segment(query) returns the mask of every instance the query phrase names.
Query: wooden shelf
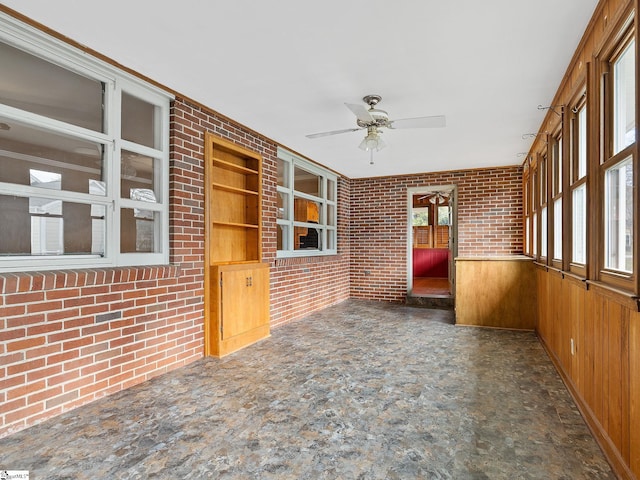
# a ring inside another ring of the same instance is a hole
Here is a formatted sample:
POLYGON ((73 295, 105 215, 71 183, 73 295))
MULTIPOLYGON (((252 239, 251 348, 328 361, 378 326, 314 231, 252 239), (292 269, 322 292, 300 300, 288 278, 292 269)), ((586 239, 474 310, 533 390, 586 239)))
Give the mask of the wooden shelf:
POLYGON ((244 347, 269 335, 269 284, 269 265, 262 262, 262 156, 230 141, 205 133, 205 152, 206 216, 207 260, 209 267, 205 276, 207 312, 205 325, 206 355, 222 356, 244 347))
POLYGON ((216 221, 215 220, 211 222, 214 225, 218 225, 231 227, 244 228, 258 229, 259 225, 254 224, 236 223, 232 222, 216 221))
POLYGON ((248 174, 260 174, 257 170, 229 162, 215 157, 212 158, 213 162, 214 166, 215 166, 239 173, 248 174))
POLYGON ((256 196, 260 195, 260 192, 235 187, 227 185, 217 183, 213 182, 212 184, 212 188, 243 195, 256 195, 256 196))

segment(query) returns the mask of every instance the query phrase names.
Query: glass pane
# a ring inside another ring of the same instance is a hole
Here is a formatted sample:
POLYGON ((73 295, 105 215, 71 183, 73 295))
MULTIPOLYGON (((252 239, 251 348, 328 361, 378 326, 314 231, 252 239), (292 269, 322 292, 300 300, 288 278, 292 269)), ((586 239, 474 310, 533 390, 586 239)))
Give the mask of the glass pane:
POLYGON ((538 247, 537 242, 537 215, 538 214, 534 213, 532 219, 532 242, 533 250, 532 252, 533 256, 537 256, 538 247))
POLYGON ((530 219, 526 217, 525 222, 525 250, 524 248, 525 253, 529 254, 530 252, 530 219))
POLYGON ((8 45, 0 42, 0 63, 2 70, 0 77, 0 101, 7 105, 95 131, 103 132, 103 83, 77 74, 8 45))
POLYGON ((295 227, 296 241, 295 250, 321 250, 322 248, 321 242, 322 238, 321 231, 320 229, 313 228, 309 228, 295 227))
POLYGON ((304 193, 316 196, 321 196, 321 177, 296 166, 294 169, 294 190, 304 193))
POLYGON ((605 267, 612 269, 628 272, 633 272, 633 172, 632 159, 630 158, 605 171, 605 267))
POLYGON ((587 146, 586 123, 586 108, 584 105, 580 110, 578 114, 578 175, 577 180, 585 176, 587 171, 587 146))
POLYGON ((412 226, 425 226, 429 225, 429 207, 417 207, 413 208, 412 215, 412 226))
POLYGON ((586 185, 582 185, 573 191, 572 200, 572 224, 573 228, 572 233, 572 261, 581 264, 586 264, 586 185))
POLYGON ((337 226, 336 211, 336 206, 334 205, 329 205, 331 204, 327 205, 327 220, 326 224, 330 226, 337 226))
POLYGON ((277 199, 277 218, 290 220, 290 214, 288 210, 289 204, 289 194, 280 192, 278 192, 277 199))
POLYGON ((156 183, 155 180, 156 160, 151 157, 123 150, 121 156, 121 197, 130 199, 155 202, 157 201, 156 183), (140 190, 147 192, 143 198, 138 198, 140 190))
POLYGON ((289 181, 290 183, 289 177, 290 178, 289 174, 290 162, 286 161, 282 159, 278 158, 277 161, 277 185, 286 188, 290 188, 289 181))
POLYGON ((159 140, 160 136, 156 134, 156 119, 159 113, 159 107, 144 101, 138 98, 123 92, 122 95, 122 114, 121 133, 122 139, 153 148, 160 149, 159 140))
POLYGON ((563 233, 562 204, 562 198, 558 198, 554 203, 554 259, 562 260, 562 237, 563 233))
POLYGON ((291 250, 289 243, 289 227, 286 225, 277 224, 277 250, 291 250))
POLYGON ((336 233, 338 233, 334 230, 327 230, 327 249, 330 250, 337 250, 336 233))
POLYGON ((160 238, 159 231, 160 218, 159 213, 150 210, 122 208, 121 211, 121 238, 120 247, 122 253, 130 253, 141 252, 148 253, 152 252, 156 253, 160 252, 159 239, 160 238))
POLYGON ((330 179, 327 179, 327 200, 336 202, 336 182, 330 179))
POLYGON ((0 255, 53 255, 74 254, 79 255, 94 254, 103 255, 105 242, 105 222, 104 217, 105 205, 80 204, 42 197, 23 197, 0 195, 0 223, 4 232, 0 236, 0 255))
POLYGON ((632 41, 625 49, 616 61, 614 65, 614 138, 614 154, 619 152, 629 145, 635 142, 635 41, 632 41))
POLYGON ((53 178, 55 177, 55 189, 81 193, 90 193, 102 196, 106 195, 106 190, 98 191, 90 187, 91 181, 104 182, 103 145, 69 137, 34 128, 0 117, 0 122, 4 123, 10 128, 0 130, 0 182, 35 186, 41 188, 54 188, 53 178))
POLYGON ((541 211, 541 218, 540 216, 541 223, 540 228, 541 238, 540 253, 541 257, 547 257, 547 209, 545 206, 541 211))
POLYGON ((321 207, 320 203, 304 199, 296 198, 294 201, 294 220, 298 222, 321 223, 320 216, 321 207))
POLYGON ((438 206, 437 208, 438 220, 437 218, 438 225, 442 226, 446 225, 450 225, 450 208, 447 206, 438 206))

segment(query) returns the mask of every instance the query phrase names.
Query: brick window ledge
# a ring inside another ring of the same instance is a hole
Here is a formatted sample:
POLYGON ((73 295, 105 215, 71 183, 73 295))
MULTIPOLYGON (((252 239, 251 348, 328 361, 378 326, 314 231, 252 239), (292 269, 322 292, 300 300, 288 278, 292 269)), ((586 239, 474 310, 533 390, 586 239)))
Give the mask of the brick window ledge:
POLYGON ((58 271, 46 271, 7 273, 0 274, 0 294, 7 295, 17 293, 99 285, 167 278, 174 278, 180 276, 180 266, 174 265, 164 265, 160 266, 120 267, 83 269, 58 271))

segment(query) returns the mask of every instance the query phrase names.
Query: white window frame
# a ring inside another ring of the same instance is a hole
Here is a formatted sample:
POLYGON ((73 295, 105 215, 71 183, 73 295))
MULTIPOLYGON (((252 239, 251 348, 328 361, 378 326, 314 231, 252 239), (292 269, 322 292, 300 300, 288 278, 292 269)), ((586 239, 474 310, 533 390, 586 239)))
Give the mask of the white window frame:
POLYGON ((288 167, 285 171, 288 176, 287 186, 277 186, 277 192, 286 194, 288 204, 284 209, 286 213, 283 218, 277 218, 278 229, 281 226, 286 227, 287 238, 283 238, 283 245, 288 248, 281 250, 277 250, 277 258, 320 256, 333 255, 337 254, 337 244, 338 240, 337 229, 338 220, 337 189, 338 178, 336 174, 304 159, 278 146, 277 155, 278 159, 288 163, 288 167), (296 166, 320 177, 322 182, 320 197, 297 191, 294 188, 294 174, 296 166), (320 206, 320 221, 316 224, 295 221, 294 197, 303 198, 317 202, 320 206), (309 250, 303 249, 295 250, 294 243, 294 227, 317 228, 320 232, 320 249, 309 250), (335 224, 328 224, 328 214, 329 206, 333 207, 335 214, 335 224), (333 235, 333 248, 328 248, 328 238, 333 235), (329 180, 332 180, 333 192, 329 196, 329 180))
POLYGON ((30 186, 0 182, 0 195, 37 196, 84 204, 103 205, 106 211, 105 222, 107 232, 104 255, 16 256, 0 256, 0 272, 144 265, 160 265, 169 263, 169 122, 170 102, 174 97, 166 92, 81 51, 36 29, 0 11, 0 41, 83 76, 105 83, 105 132, 95 131, 12 107, 0 103, 0 115, 25 125, 102 144, 104 149, 105 181, 107 185, 106 196, 66 191, 41 190, 30 186), (159 162, 156 182, 157 204, 120 198, 120 154, 122 149, 153 157, 159 162), (150 148, 120 139, 120 99, 123 91, 159 107, 156 130, 160 136, 159 148, 150 148), (139 208, 157 212, 159 219, 156 242, 156 253, 120 253, 120 212, 122 208, 139 208))

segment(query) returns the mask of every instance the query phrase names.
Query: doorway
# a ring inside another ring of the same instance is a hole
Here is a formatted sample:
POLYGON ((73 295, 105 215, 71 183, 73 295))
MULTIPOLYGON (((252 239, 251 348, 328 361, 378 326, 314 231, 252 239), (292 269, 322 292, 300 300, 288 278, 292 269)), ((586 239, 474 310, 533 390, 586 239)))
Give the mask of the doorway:
POLYGON ((439 185, 435 186, 410 188, 408 192, 408 257, 407 279, 408 288, 407 297, 452 299, 455 295, 455 278, 454 259, 457 255, 456 200, 456 189, 454 185, 439 185))

